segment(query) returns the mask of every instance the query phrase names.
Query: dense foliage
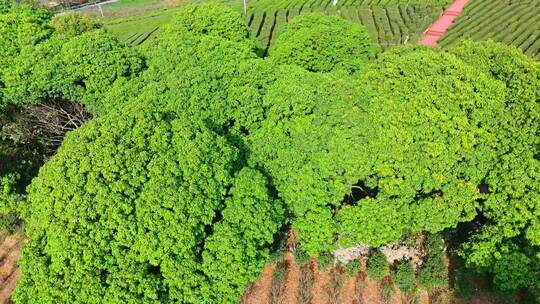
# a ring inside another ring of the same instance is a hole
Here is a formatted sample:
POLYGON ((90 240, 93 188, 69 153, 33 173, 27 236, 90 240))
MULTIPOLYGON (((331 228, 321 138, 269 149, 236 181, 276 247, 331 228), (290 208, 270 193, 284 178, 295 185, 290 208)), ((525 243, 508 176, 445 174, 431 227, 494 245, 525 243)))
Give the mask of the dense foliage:
POLYGON ((227 40, 238 42, 245 41, 250 39, 250 33, 249 28, 242 19, 241 15, 231 9, 225 7, 214 3, 203 3, 205 4, 192 5, 185 7, 177 13, 174 19, 166 29, 169 33, 180 35, 186 32, 192 33, 198 35, 209 35, 223 38, 227 40))
POLYGON ((233 166, 239 152, 223 138, 207 129, 171 112, 151 111, 145 106, 132 106, 95 120, 67 136, 57 155, 44 167, 29 189, 31 204, 23 212, 28 223, 27 232, 33 242, 25 248, 22 265, 24 272, 15 295, 17 301, 28 303, 35 300, 91 303, 96 301, 141 303, 177 301, 196 304, 199 298, 236 300, 248 282, 256 278, 264 263, 268 245, 273 242, 273 235, 280 227, 282 209, 267 190, 265 177, 254 170, 243 170, 234 178, 233 166))
POLYGON ((5 73, 5 86, 4 95, 7 103, 20 105, 35 104, 48 100, 57 98, 80 102, 86 105, 93 112, 98 113, 107 106, 100 103, 102 94, 108 91, 110 86, 119 79, 135 75, 143 69, 144 65, 142 57, 134 50, 125 46, 112 35, 96 31, 91 31, 74 37, 56 36, 35 47, 24 49, 15 61, 14 67, 5 73))
POLYGON ((540 93, 540 65, 520 52, 517 48, 504 46, 491 41, 481 43, 465 42, 456 46, 452 51, 469 63, 473 64, 487 74, 505 84, 507 91, 505 98, 505 115, 498 122, 499 137, 497 158, 497 163, 486 177, 485 182, 488 186, 489 194, 480 206, 482 214, 487 218, 487 222, 465 247, 464 254, 469 265, 492 272, 497 286, 505 290, 513 290, 525 287, 535 287, 540 270, 540 185, 538 181, 540 176, 540 111, 539 107, 540 93))
POLYGON ((390 271, 388 262, 387 261, 386 256, 382 253, 376 249, 370 256, 367 264, 366 271, 370 279, 374 281, 379 281, 388 275, 390 271))
POLYGON ((80 35, 86 32, 102 28, 103 24, 100 22, 81 13, 69 13, 65 14, 56 16, 52 19, 51 24, 57 34, 69 36, 75 36, 80 35))
MULTIPOLYGON (((287 230, 294 230, 302 258, 317 257, 320 267, 333 266, 332 250, 363 244, 375 248, 418 232, 437 233, 462 223, 474 223, 475 230, 459 250, 469 266, 491 274, 499 289, 539 288, 540 263, 539 178, 540 66, 517 50, 491 42, 465 42, 449 50, 408 47, 395 48, 379 55, 364 28, 339 19, 316 14, 292 19, 267 59, 259 57, 242 16, 215 3, 183 7, 153 42, 136 48, 123 44, 94 21, 78 14, 52 18, 50 13, 31 4, 0 3, 0 162, 0 226, 23 217, 30 242, 25 246, 21 262, 22 276, 14 297, 18 303, 163 303, 236 303, 248 284, 256 279, 270 256, 281 256, 287 230), (46 129, 60 125, 54 139, 63 142, 60 148, 40 149, 53 141, 46 129), (26 189, 41 162, 53 155, 26 189), (60 113, 76 123, 63 123, 60 113)), ((417 270, 418 284, 428 289, 449 284, 442 239, 435 234, 429 237, 426 258, 417 270)), ((408 260, 395 266, 393 279, 405 292, 415 289, 414 268, 408 260)), ((391 272, 385 256, 376 250, 367 263, 367 275, 378 282, 391 272)))
POLYGON ((274 45, 270 50, 270 58, 281 64, 294 64, 314 72, 329 72, 335 70, 341 70, 351 73, 357 72, 363 68, 368 60, 372 59, 375 55, 377 48, 366 28, 362 25, 345 20, 335 16, 327 16, 321 13, 314 13, 299 16, 291 20, 280 33, 274 45))
POLYGON ((356 204, 344 207, 337 214, 344 230, 344 240, 348 244, 362 242, 376 246, 398 239, 408 231, 422 231, 439 232, 460 222, 473 220, 477 213, 478 201, 482 196, 478 188, 496 162, 497 131, 505 109, 503 84, 493 80, 450 54, 430 49, 398 50, 383 55, 376 67, 365 73, 361 79, 365 86, 366 102, 365 131, 369 141, 362 147, 363 163, 359 166, 366 166, 366 175, 360 179, 367 188, 376 189, 376 194, 359 200, 356 204))
POLYGON ((416 286, 414 268, 410 261, 402 261, 395 265, 392 274, 392 281, 398 286, 401 291, 406 292, 413 292, 416 286))
POLYGON ((52 15, 46 10, 27 4, 16 4, 12 1, 6 0, 1 0, 0 3, 0 99, 0 112, 4 107, 2 89, 4 86, 4 73, 13 67, 13 61, 24 47, 31 47, 48 38, 52 31, 48 23, 52 15))
POLYGON ((438 287, 445 288, 449 286, 449 279, 448 268, 445 262, 444 242, 440 236, 435 234, 428 237, 426 252, 427 254, 422 264, 418 270, 418 283, 427 290, 438 287))

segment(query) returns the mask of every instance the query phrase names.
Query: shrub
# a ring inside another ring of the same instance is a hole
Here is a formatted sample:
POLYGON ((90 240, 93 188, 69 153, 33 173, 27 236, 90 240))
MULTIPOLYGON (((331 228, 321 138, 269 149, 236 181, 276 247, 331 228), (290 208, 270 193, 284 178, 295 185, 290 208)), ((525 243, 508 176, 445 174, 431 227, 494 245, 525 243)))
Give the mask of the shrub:
POLYGON ((165 29, 165 33, 170 34, 181 35, 185 33, 190 33, 196 35, 209 35, 236 42, 249 40, 250 31, 248 26, 241 15, 230 8, 214 3, 206 3, 202 4, 189 5, 179 10, 165 29))
POLYGON ((428 290, 438 287, 444 288, 448 286, 449 280, 448 268, 444 261, 444 254, 441 250, 437 251, 431 250, 427 256, 418 270, 418 283, 428 290))
POLYGON ((310 256, 304 251, 300 249, 295 251, 294 250, 294 254, 295 260, 298 264, 303 265, 309 262, 310 260, 310 256))
POLYGON ((392 273, 392 281, 399 287, 401 291, 406 292, 412 292, 415 290, 416 284, 414 276, 414 267, 410 261, 402 261, 397 264, 394 269, 392 273))
POLYGON ((320 253, 317 259, 317 264, 320 270, 321 269, 326 269, 330 268, 334 266, 334 256, 329 252, 323 252, 321 253, 320 253))
POLYGON ((445 262, 444 241, 440 235, 441 234, 430 234, 427 239, 427 255, 422 264, 418 270, 418 283, 428 290, 439 287, 446 288, 449 283, 449 277, 448 268, 445 262))
POLYGON ((69 13, 65 14, 56 16, 52 19, 51 24, 57 34, 68 36, 75 36, 80 35, 86 32, 102 28, 103 24, 99 21, 81 13, 69 13))
POLYGON ((389 265, 385 256, 381 252, 377 250, 370 257, 368 261, 366 271, 370 279, 374 281, 379 281, 386 277, 389 273, 389 265))
POLYGON ((360 272, 361 268, 361 264, 360 260, 356 259, 352 261, 349 261, 346 266, 347 273, 351 276, 355 276, 356 275, 360 272))
POLYGON ((17 201, 20 199, 20 195, 17 194, 15 189, 17 181, 20 179, 20 174, 10 173, 0 176, 0 214, 8 214, 13 213, 18 211, 17 201))
POLYGON ((281 31, 274 45, 270 50, 270 57, 279 63, 297 65, 314 72, 329 72, 335 70, 341 70, 351 73, 361 70, 369 59, 374 58, 377 48, 366 28, 362 25, 348 21, 336 16, 327 16, 321 13, 314 13, 302 15, 291 20, 281 31))

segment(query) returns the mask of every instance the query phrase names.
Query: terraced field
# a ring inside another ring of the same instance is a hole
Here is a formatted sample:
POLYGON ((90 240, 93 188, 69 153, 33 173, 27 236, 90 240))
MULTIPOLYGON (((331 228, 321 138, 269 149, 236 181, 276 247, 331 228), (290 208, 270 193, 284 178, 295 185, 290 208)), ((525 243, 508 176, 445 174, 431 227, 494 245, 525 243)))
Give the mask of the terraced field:
POLYGON ((490 39, 507 44, 511 44, 520 48, 527 54, 537 59, 540 59, 540 0, 471 0, 470 4, 466 7, 463 13, 455 22, 448 32, 440 41, 441 46, 449 46, 455 44, 459 39, 468 38, 475 40, 481 40, 490 39))
POLYGON ((176 9, 165 9, 139 15, 128 18, 124 18, 114 19, 106 23, 108 29, 114 34, 118 36, 121 40, 134 45, 138 45, 154 37, 159 31, 162 26, 168 22, 176 11, 176 9))
POLYGON ((449 2, 445 0, 432 1, 373 0, 340 0, 336 6, 332 6, 332 1, 326 0, 307 0, 285 1, 254 0, 250 2, 247 19, 254 35, 259 39, 263 48, 270 47, 279 33, 280 28, 295 16, 310 12, 322 12, 329 15, 338 15, 346 19, 363 24, 368 28, 374 39, 384 48, 396 45, 410 43, 416 43, 425 29, 440 15, 449 2))
MULTIPOLYGON (((298 15, 310 12, 321 12, 331 15, 339 15, 346 19, 366 25, 376 41, 384 48, 399 44, 416 43, 425 29, 440 15, 450 0, 342 0, 334 7, 331 0, 284 0, 280 1, 264 0, 248 1, 249 5, 246 19, 253 33, 258 39, 262 48, 266 49, 272 45, 280 30, 290 19, 298 15)), ((168 22, 176 9, 169 9, 126 19, 112 20, 107 27, 124 41, 137 45, 152 38, 164 24, 168 22)), ((244 12, 240 1, 225 0, 221 2, 229 5, 240 12, 244 12)))

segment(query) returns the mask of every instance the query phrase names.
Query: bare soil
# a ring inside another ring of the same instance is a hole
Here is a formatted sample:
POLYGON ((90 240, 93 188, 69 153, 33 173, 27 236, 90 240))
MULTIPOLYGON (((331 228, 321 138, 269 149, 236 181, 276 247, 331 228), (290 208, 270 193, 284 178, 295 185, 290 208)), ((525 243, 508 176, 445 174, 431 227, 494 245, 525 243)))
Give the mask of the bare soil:
POLYGON ((268 303, 270 293, 270 289, 272 285, 272 275, 274 270, 276 266, 275 264, 267 264, 264 269, 258 281, 249 288, 245 296, 244 295, 243 303, 247 304, 251 304, 268 303))
POLYGON ((288 252, 286 254, 287 263, 289 264, 289 267, 287 275, 287 279, 285 283, 285 291, 283 297, 283 304, 297 304, 298 300, 297 298, 298 294, 297 290, 298 290, 300 279, 300 266, 296 262, 293 257, 292 253, 288 252))
POLYGON ((366 278, 366 282, 367 284, 362 295, 362 297, 365 303, 374 304, 383 304, 383 299, 382 301, 381 293, 380 284, 371 280, 368 278, 366 278))
POLYGON ((20 257, 20 248, 24 242, 24 237, 18 234, 6 237, 0 245, 0 304, 4 304, 10 302, 11 295, 16 285, 16 283, 20 275, 20 271, 17 267, 17 263, 20 257))
POLYGON ((316 271, 314 277, 315 280, 311 292, 313 296, 311 304, 329 304, 329 298, 326 289, 330 281, 330 276, 327 270, 323 270, 321 271, 316 271))
POLYGON ((356 278, 354 277, 346 277, 340 292, 339 303, 344 304, 354 304, 356 289, 356 278))

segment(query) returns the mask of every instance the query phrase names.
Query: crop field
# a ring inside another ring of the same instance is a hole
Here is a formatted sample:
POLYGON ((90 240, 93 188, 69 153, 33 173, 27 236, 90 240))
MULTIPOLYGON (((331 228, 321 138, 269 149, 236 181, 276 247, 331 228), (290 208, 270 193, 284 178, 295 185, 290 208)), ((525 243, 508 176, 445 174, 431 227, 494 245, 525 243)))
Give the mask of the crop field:
POLYGON ((121 40, 131 44, 138 45, 155 36, 161 27, 169 21, 175 12, 175 9, 165 9, 129 18, 113 19, 113 21, 107 23, 107 28, 121 40))
MULTIPOLYGON (((322 12, 329 15, 339 15, 346 19, 363 24, 368 28, 374 39, 384 48, 399 44, 416 43, 425 29, 440 15, 449 2, 448 0, 411 0, 407 1, 399 0, 349 0, 339 1, 335 7, 330 0, 306 0, 284 1, 256 0, 250 1, 246 18, 254 36, 260 41, 261 48, 266 49, 272 45, 282 26, 295 16, 311 12, 322 12)), ((139 44, 154 36, 164 24, 170 20, 174 9, 168 9, 124 20, 114 20, 108 24, 109 29, 124 41, 134 44, 139 44)), ((242 12, 242 1, 223 1, 238 11, 242 12)))
POLYGON ((520 48, 527 54, 537 59, 540 59, 540 0, 472 0, 466 8, 463 14, 455 21, 455 25, 450 28, 448 32, 440 41, 441 46, 449 46, 455 44, 459 39, 469 38, 475 40, 481 40, 490 39, 507 44, 515 45, 520 48))
POLYGON ((365 25, 371 33, 374 40, 380 44, 383 49, 395 45, 411 43, 416 43, 425 29, 439 16, 450 1, 410 1, 388 0, 350 0, 338 1, 337 5, 333 6, 331 1, 318 0, 277 1, 259 0, 251 2, 248 12, 248 24, 264 48, 270 47, 279 33, 280 28, 292 18, 298 15, 311 12, 320 12, 330 15, 338 15, 346 19, 365 25))

